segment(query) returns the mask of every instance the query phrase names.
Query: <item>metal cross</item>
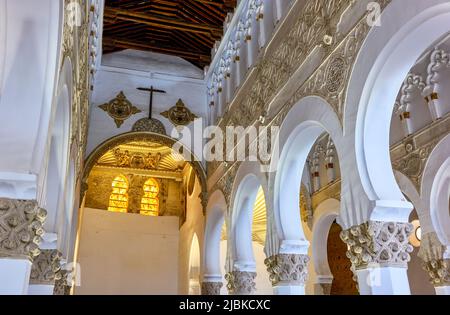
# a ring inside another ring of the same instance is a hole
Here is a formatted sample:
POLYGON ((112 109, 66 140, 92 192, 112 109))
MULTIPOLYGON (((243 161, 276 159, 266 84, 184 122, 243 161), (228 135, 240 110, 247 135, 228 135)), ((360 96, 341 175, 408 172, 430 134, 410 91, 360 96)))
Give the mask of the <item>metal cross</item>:
POLYGON ((166 91, 155 89, 154 88, 152 85, 150 88, 136 88, 141 91, 150 92, 150 96, 149 111, 149 119, 152 119, 153 100, 153 93, 161 93, 165 94, 166 92, 166 91))

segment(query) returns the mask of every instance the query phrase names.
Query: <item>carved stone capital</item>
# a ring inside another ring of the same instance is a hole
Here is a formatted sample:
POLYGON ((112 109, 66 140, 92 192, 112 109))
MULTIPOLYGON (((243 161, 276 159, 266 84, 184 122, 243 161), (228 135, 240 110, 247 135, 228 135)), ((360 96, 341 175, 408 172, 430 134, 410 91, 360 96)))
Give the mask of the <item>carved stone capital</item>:
POLYGON ((60 261, 62 256, 60 252, 56 250, 41 250, 41 253, 34 259, 31 271, 30 284, 50 285, 54 285, 56 280, 59 280, 61 277, 61 272, 60 261))
POLYGON ((433 233, 427 233, 422 236, 421 244, 418 256, 423 260, 423 266, 424 270, 429 274, 430 281, 435 287, 446 286, 450 286, 450 259, 444 259, 444 254, 447 248, 440 242, 436 233, 432 232, 433 233))
POLYGON ((256 290, 256 282, 255 284, 256 272, 236 271, 225 274, 225 278, 227 281, 227 289, 231 295, 249 295, 253 294, 256 290))
POLYGON ((39 246, 44 232, 43 226, 47 213, 44 209, 39 208, 36 201, 29 201, 0 198, 0 257, 7 257, 20 258, 32 260, 40 254, 39 246))
POLYGON ((307 255, 293 254, 280 254, 270 257, 265 260, 265 264, 270 275, 270 279, 273 285, 275 286, 282 283, 304 285, 306 281, 307 275, 307 265, 310 259, 307 255))
POLYGON ((67 277, 68 279, 69 271, 65 270, 61 270, 60 273, 60 278, 55 281, 55 285, 53 295, 70 295, 70 291, 71 287, 68 284, 67 277))
POLYGON ((436 232, 429 233, 423 234, 421 239, 420 248, 418 255, 425 263, 435 260, 441 260, 444 258, 444 254, 447 248, 440 242, 436 232))
POLYGON ((413 250, 413 246, 409 244, 409 236, 413 230, 413 226, 408 223, 369 221, 371 222, 362 224, 341 232, 341 238, 348 246, 347 256, 357 270, 367 268, 369 264, 374 263, 383 266, 407 267, 407 264, 410 260, 410 254, 413 250))
POLYGON ((221 282, 202 282, 201 289, 201 294, 204 295, 220 295, 220 291, 223 286, 223 283, 221 282))
POLYGON ((424 263, 423 267, 428 274, 430 278, 430 282, 436 287, 446 286, 450 286, 450 259, 442 259, 438 260, 431 260, 425 263, 424 263))

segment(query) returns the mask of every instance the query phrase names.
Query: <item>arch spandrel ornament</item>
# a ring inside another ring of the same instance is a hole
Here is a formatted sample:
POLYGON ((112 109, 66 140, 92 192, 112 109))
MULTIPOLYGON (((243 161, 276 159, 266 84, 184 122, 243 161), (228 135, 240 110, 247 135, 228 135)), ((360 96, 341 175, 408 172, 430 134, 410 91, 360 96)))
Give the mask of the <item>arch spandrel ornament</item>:
MULTIPOLYGON (((81 201, 88 188, 88 178, 91 171, 99 159, 109 151, 122 144, 132 142, 144 142, 146 141, 155 143, 172 148, 174 144, 178 143, 176 140, 165 135, 147 132, 128 132, 109 139, 98 146, 89 156, 86 160, 82 180, 81 201)), ((204 215, 206 211, 208 191, 207 188, 206 175, 205 171, 201 163, 187 148, 183 146, 183 149, 188 151, 190 155, 190 161, 188 161, 198 176, 202 189, 200 196, 203 208, 204 215)))

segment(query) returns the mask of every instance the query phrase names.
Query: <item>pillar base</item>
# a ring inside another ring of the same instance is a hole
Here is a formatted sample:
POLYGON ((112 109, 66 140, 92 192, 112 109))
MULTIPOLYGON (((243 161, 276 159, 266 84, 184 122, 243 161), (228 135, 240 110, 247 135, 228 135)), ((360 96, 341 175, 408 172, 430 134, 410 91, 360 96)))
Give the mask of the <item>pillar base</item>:
POLYGON ((402 267, 369 267, 364 269, 356 270, 357 280, 358 278, 359 290, 361 295, 411 295, 407 273, 407 269, 402 267))
POLYGON ((274 295, 305 295, 305 286, 303 285, 275 285, 277 286, 273 286, 274 295))
POLYGON ((438 286, 440 287, 435 287, 436 295, 450 295, 450 286, 438 286))
POLYGON ((0 258, 0 295, 27 295, 32 264, 29 260, 25 259, 20 259, 0 258))
POLYGON ((37 295, 35 296, 42 295, 53 295, 54 291, 54 285, 34 284, 32 285, 30 284, 28 292, 28 295, 37 295))

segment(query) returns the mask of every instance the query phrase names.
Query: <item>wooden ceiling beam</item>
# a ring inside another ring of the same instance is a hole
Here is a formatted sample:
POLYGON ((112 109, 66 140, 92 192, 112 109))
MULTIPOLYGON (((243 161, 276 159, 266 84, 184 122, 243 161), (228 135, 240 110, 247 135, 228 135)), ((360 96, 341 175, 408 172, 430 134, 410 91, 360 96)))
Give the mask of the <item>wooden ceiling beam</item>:
POLYGON ((141 42, 130 41, 126 39, 111 37, 105 37, 103 41, 106 47, 111 47, 129 49, 133 49, 151 51, 173 55, 179 56, 188 59, 192 60, 203 61, 210 60, 212 57, 202 52, 194 51, 187 51, 186 49, 171 47, 166 47, 158 46, 147 44, 139 43, 141 42))
POLYGON ((214 25, 207 24, 193 23, 165 18, 147 13, 143 13, 134 11, 112 8, 108 6, 105 10, 105 16, 109 18, 149 25, 153 27, 167 29, 178 30, 187 32, 198 33, 208 35, 214 38, 220 37, 222 30, 221 28, 214 25))

